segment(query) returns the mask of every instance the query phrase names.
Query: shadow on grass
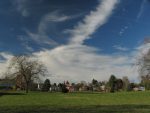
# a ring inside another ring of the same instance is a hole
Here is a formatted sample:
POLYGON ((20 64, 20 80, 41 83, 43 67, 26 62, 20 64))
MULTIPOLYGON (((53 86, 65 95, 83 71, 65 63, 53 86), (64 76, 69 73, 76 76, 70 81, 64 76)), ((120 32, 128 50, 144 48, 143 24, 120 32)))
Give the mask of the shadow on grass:
POLYGON ((150 105, 103 105, 99 106, 76 106, 72 107, 70 106, 66 107, 68 106, 63 107, 53 106, 21 106, 15 107, 17 106, 9 107, 0 107, 0 113, 150 113, 150 105))
POLYGON ((16 93, 12 92, 0 92, 0 98, 1 96, 10 95, 26 95, 23 93, 18 93, 14 92, 16 93))

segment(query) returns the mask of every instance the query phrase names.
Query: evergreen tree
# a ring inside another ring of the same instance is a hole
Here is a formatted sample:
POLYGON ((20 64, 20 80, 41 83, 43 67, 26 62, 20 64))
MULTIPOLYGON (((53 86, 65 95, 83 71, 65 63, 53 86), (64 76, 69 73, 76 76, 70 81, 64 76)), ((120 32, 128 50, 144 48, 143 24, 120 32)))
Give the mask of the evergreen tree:
POLYGON ((97 86, 98 86, 98 81, 94 79, 92 81, 92 85, 97 86))
POLYGON ((69 91, 66 87, 66 85, 64 84, 62 84, 62 92, 64 93, 68 93, 69 91))
POLYGON ((116 81, 116 77, 113 75, 111 75, 109 80, 108 84, 110 88, 110 92, 114 92, 115 90, 116 81))
POLYGON ((50 87, 51 87, 50 80, 48 79, 46 79, 43 85, 42 90, 43 91, 49 91, 50 87))

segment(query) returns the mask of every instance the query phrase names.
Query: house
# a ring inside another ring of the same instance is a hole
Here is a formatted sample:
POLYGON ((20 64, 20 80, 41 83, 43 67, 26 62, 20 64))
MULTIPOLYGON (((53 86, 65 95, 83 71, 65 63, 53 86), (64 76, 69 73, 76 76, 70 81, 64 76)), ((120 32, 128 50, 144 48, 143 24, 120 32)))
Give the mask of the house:
POLYGON ((64 80, 64 83, 66 87, 69 91, 70 92, 74 92, 75 90, 74 86, 72 85, 67 81, 65 82, 64 80))
POLYGON ((0 79, 0 90, 15 90, 15 80, 14 79, 10 79, 4 78, 6 79, 0 79))
POLYGON ((137 87, 133 88, 133 91, 139 91, 139 89, 140 88, 137 87))
POLYGON ((133 88, 133 91, 145 91, 145 87, 140 86, 138 87, 133 88))
POLYGON ((100 86, 100 90, 103 92, 107 91, 106 90, 106 89, 105 85, 101 85, 103 86, 100 86))
POLYGON ((140 86, 139 89, 139 91, 145 91, 145 87, 140 86))

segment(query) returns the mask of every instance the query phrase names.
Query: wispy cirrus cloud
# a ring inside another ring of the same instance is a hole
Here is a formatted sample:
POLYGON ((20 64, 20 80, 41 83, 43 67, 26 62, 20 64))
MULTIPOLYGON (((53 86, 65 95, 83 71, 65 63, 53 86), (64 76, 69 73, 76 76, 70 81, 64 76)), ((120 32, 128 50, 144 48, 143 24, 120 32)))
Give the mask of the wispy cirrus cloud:
POLYGON ((26 32, 30 38, 39 44, 47 44, 51 46, 55 46, 59 44, 47 34, 47 32, 49 28, 49 26, 52 26, 50 25, 55 23, 56 24, 62 22, 63 22, 76 18, 80 16, 80 14, 76 15, 72 15, 70 16, 63 14, 58 11, 53 11, 55 12, 51 12, 47 14, 42 17, 40 22, 39 23, 37 30, 37 32, 35 33, 29 32, 31 31, 26 30, 26 32))
POLYGON ((28 31, 27 32, 28 36, 34 41, 38 44, 41 45, 45 44, 50 46, 54 46, 58 45, 58 43, 50 38, 49 36, 43 33, 32 33, 28 31))
POLYGON ((120 30, 119 35, 122 36, 129 27, 127 26, 125 26, 120 30))
POLYGON ((147 1, 148 0, 143 0, 140 7, 140 10, 137 15, 137 20, 139 20, 143 13, 145 4, 147 1))
POLYGON ((27 4, 29 0, 13 0, 12 2, 16 8, 16 9, 20 14, 21 12, 21 15, 25 17, 29 16, 30 13, 29 12, 27 6, 27 4))
POLYGON ((50 27, 51 23, 55 23, 56 24, 62 22, 68 21, 79 17, 80 15, 81 17, 81 14, 71 15, 66 15, 61 12, 62 11, 57 10, 57 11, 50 12, 42 17, 41 21, 40 22, 38 28, 38 30, 41 34, 44 30, 45 33, 45 29, 46 31, 49 25, 50 27))
POLYGON ((83 22, 79 22, 77 26, 73 27, 75 28, 71 30, 67 30, 70 32, 71 36, 70 43, 73 44, 83 44, 84 40, 89 39, 92 34, 100 27, 106 23, 112 13, 115 8, 115 7, 119 1, 120 0, 101 0, 101 1, 99 0, 99 2, 100 2, 98 6, 97 6, 95 11, 91 11, 89 15, 88 15, 84 18, 83 22))
POLYGON ((23 43, 23 45, 27 50, 31 52, 35 50, 34 49, 26 43, 23 43))
POLYGON ((34 50, 30 45, 29 47, 29 43, 27 42, 29 42, 26 37, 25 37, 21 35, 19 36, 18 37, 18 38, 21 42, 21 44, 24 48, 30 52, 33 52, 34 50))
POLYGON ((47 14, 43 17, 44 20, 48 22, 62 22, 72 19, 76 18, 80 16, 80 14, 76 15, 72 15, 68 16, 70 15, 66 15, 62 13, 60 12, 62 11, 53 11, 55 12, 51 12, 47 14))
POLYGON ((125 47, 123 47, 119 45, 115 45, 112 47, 120 51, 128 51, 129 49, 125 47))

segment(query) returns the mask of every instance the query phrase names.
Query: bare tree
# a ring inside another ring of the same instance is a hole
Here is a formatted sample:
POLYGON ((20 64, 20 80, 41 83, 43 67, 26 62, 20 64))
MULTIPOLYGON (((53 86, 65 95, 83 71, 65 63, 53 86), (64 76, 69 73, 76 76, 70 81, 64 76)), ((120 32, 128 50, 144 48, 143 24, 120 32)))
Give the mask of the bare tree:
POLYGON ((26 93, 28 93, 30 86, 31 82, 36 78, 36 79, 39 78, 40 75, 43 75, 41 76, 45 75, 46 71, 47 72, 45 67, 44 66, 44 65, 34 58, 29 56, 24 56, 24 55, 22 56, 16 56, 12 58, 9 69, 12 74, 10 75, 13 75, 15 77, 18 75, 23 77, 25 82, 25 87, 26 93))

